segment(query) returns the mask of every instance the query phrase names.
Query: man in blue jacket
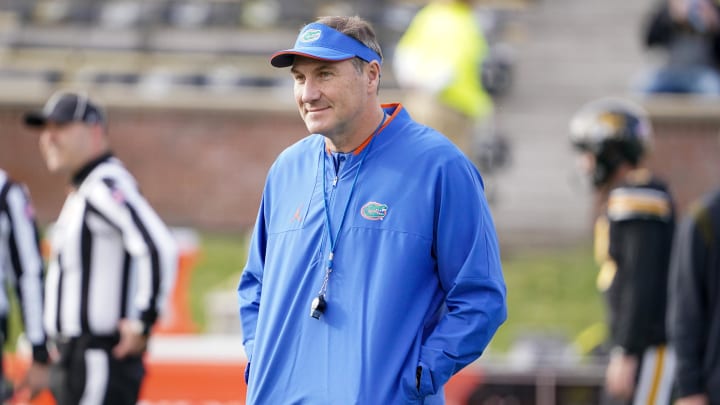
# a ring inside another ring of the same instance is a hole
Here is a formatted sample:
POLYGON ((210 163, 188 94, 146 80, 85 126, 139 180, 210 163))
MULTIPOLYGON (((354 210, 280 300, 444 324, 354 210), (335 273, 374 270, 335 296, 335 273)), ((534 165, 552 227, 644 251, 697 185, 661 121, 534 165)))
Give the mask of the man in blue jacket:
POLYGON ((480 356, 501 323, 506 319, 506 294, 494 224, 484 195, 482 178, 470 160, 441 133, 414 122, 400 104, 381 105, 377 97, 383 57, 372 27, 359 17, 324 17, 302 29, 293 48, 274 53, 270 63, 276 67, 290 67, 298 109, 311 135, 284 150, 269 171, 250 248, 248 260, 238 286, 243 339, 249 362, 246 377, 248 384, 247 404, 444 404, 443 387, 450 377, 480 356))

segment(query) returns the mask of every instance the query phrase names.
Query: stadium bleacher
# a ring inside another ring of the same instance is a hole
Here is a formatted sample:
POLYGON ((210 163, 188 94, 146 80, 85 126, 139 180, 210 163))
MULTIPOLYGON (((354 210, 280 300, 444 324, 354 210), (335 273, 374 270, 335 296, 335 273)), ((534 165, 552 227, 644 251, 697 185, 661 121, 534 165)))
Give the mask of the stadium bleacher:
MULTIPOLYGON (((291 43, 301 23, 327 12, 358 12, 362 9, 384 10, 397 35, 418 5, 376 0, 369 2, 332 2, 321 7, 313 1, 177 0, 107 0, 101 1, 79 0, 9 0, 0 4, 0 83, 27 83, 88 88, 110 85, 118 85, 142 88, 189 87, 218 91, 229 88, 253 86, 266 87, 282 83, 279 72, 268 69, 266 59, 269 52, 291 43)), ((380 21, 378 33, 390 32, 386 24, 380 21)))

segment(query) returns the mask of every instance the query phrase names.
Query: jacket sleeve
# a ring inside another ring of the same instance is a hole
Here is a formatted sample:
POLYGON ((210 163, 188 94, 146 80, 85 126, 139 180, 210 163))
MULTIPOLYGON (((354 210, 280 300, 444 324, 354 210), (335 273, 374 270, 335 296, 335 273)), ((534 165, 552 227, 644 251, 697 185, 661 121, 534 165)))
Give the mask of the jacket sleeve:
POLYGON ((33 357, 36 362, 47 363, 48 357, 42 322, 43 298, 43 260, 40 252, 39 237, 33 207, 28 193, 23 187, 17 184, 12 184, 6 196, 6 204, 10 228, 8 240, 8 249, 11 265, 13 269, 13 280, 16 293, 19 300, 24 323, 26 336, 33 346, 33 357))
POLYGON ((445 292, 446 312, 429 335, 421 348, 419 365, 422 369, 420 377, 420 395, 436 393, 452 376, 481 355, 499 326, 504 322, 507 316, 506 294, 495 228, 484 193, 482 181, 475 167, 464 158, 456 158, 444 166, 436 182, 436 232, 433 250, 437 260, 437 270, 441 287, 445 292))
POLYGON ((118 228, 126 251, 136 265, 138 283, 133 302, 139 313, 139 318, 145 326, 145 333, 149 333, 151 327, 165 308, 167 298, 174 284, 178 262, 178 248, 174 238, 165 224, 136 187, 110 178, 105 178, 102 185, 90 189, 88 197, 88 206, 118 228))
POLYGON ((265 258, 266 234, 266 230, 264 210, 264 199, 261 203, 251 240, 249 247, 247 263, 241 275, 238 287, 239 314, 240 318, 243 336, 243 342, 248 360, 252 358, 257 320, 261 295, 265 258))
POLYGON ((677 353, 677 368, 676 372, 678 396, 682 397, 703 392, 706 385, 703 379, 703 360, 706 344, 709 310, 706 305, 708 298, 705 293, 705 284, 708 278, 707 270, 710 251, 702 233, 702 228, 693 216, 688 216, 681 224, 676 238, 672 256, 669 295, 668 327, 671 341, 677 353))

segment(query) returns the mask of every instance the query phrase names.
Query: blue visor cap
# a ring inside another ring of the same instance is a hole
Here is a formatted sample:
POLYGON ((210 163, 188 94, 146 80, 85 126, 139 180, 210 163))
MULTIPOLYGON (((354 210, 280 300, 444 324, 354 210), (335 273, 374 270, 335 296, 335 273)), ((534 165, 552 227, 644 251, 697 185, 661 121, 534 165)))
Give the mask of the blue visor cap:
POLYGON ((287 67, 293 65, 295 55, 326 61, 342 61, 357 57, 367 62, 375 60, 381 65, 381 58, 377 53, 357 40, 325 25, 317 23, 312 23, 305 26, 300 32, 293 48, 277 52, 272 55, 270 62, 275 67, 287 67))

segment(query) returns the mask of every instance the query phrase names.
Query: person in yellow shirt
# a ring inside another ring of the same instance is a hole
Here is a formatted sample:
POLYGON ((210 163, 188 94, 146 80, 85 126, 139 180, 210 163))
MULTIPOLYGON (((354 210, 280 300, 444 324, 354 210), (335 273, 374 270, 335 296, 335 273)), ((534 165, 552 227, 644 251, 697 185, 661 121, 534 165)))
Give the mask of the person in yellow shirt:
POLYGON ((493 101, 482 85, 480 69, 488 53, 488 46, 481 28, 473 12, 472 0, 435 0, 420 10, 415 16, 397 44, 393 58, 394 74, 400 87, 407 90, 405 105, 410 114, 419 122, 438 130, 449 138, 467 155, 473 159, 473 138, 478 126, 490 116, 493 108, 493 101))

